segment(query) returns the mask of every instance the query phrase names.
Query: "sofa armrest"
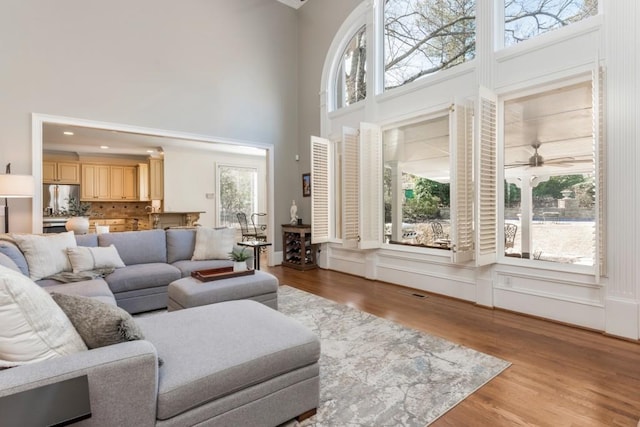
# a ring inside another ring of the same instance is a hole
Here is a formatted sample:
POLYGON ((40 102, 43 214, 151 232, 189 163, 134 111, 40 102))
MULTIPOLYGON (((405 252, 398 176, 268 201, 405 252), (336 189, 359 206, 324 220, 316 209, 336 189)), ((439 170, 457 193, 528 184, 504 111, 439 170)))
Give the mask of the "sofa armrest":
POLYGON ((127 342, 82 352, 71 355, 0 371, 0 397, 39 387, 83 375, 88 377, 92 417, 81 422, 82 426, 122 425, 151 426, 155 424, 158 381, 158 359, 155 347, 150 342, 142 340, 127 342))

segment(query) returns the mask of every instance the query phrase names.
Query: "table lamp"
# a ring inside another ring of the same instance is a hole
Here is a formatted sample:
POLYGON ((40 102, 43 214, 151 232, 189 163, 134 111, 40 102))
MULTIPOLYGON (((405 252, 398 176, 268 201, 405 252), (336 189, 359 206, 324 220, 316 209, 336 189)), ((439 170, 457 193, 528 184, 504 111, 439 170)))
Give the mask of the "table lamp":
POLYGON ((34 178, 30 175, 14 175, 10 174, 10 163, 7 167, 7 173, 3 175, 0 174, 0 197, 5 198, 4 214, 5 216, 5 232, 9 232, 9 221, 8 198, 31 198, 34 194, 34 178))

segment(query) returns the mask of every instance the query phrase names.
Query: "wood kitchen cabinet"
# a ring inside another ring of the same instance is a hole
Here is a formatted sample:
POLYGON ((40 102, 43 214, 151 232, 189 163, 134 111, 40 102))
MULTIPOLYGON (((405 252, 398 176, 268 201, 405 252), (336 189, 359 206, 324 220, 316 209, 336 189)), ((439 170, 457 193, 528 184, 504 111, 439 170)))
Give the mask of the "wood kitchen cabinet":
POLYGON ((155 200, 163 200, 164 196, 164 167, 162 159, 149 159, 149 179, 150 195, 150 199, 155 200))
POLYGON ((109 174, 110 178, 110 199, 115 201, 120 200, 137 200, 137 171, 135 166, 110 166, 109 174))
POLYGON ((80 167, 79 163, 67 162, 63 162, 43 161, 43 166, 42 170, 43 174, 43 183, 50 184, 80 184, 80 167))
POLYGON ((81 187, 81 200, 87 201, 110 200, 110 165, 86 164, 82 164, 81 187))

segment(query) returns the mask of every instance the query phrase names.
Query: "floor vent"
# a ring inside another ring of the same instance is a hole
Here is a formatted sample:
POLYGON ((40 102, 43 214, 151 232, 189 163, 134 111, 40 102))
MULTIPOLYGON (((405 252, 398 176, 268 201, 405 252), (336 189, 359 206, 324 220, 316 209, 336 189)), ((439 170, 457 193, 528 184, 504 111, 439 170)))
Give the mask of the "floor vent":
POLYGON ((422 293, 413 292, 409 290, 399 290, 398 293, 412 297, 416 298, 423 299, 427 298, 427 295, 421 294, 422 293))

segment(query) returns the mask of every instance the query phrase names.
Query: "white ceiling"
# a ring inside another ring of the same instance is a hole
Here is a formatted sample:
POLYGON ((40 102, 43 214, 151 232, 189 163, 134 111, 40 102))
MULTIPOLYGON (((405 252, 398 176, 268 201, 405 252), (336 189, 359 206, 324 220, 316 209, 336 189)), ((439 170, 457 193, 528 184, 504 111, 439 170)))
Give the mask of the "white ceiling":
MULTIPOLYGON (((587 82, 506 101, 504 105, 504 122, 505 164, 511 166, 504 170, 507 176, 540 175, 574 173, 585 173, 593 170, 593 135, 591 82, 587 82), (544 166, 529 167, 528 162, 535 150, 531 145, 536 142, 541 143, 537 153, 544 158, 544 166)), ((404 172, 442 182, 449 181, 450 158, 449 147, 449 117, 444 117, 399 127, 385 132, 385 161, 390 168, 396 160, 400 169, 404 172)))
POLYGON ((43 152, 57 152, 74 153, 79 156, 96 155, 108 156, 116 155, 152 157, 162 157, 165 148, 183 148, 197 150, 214 151, 247 155, 262 156, 266 154, 265 149, 224 143, 216 143, 170 138, 146 134, 141 134, 51 123, 45 123, 43 127, 43 152), (74 135, 65 135, 65 132, 72 132, 74 135), (100 148, 107 145, 108 149, 100 148))

